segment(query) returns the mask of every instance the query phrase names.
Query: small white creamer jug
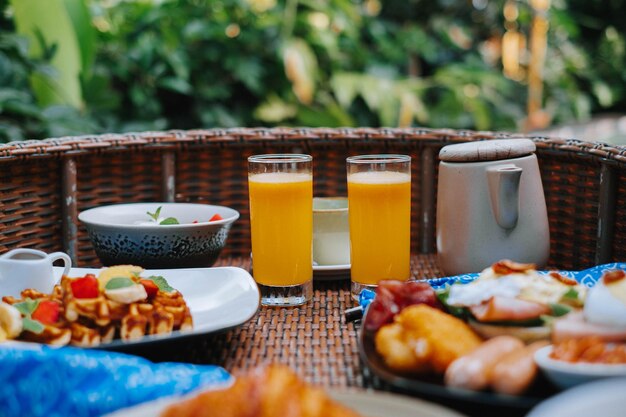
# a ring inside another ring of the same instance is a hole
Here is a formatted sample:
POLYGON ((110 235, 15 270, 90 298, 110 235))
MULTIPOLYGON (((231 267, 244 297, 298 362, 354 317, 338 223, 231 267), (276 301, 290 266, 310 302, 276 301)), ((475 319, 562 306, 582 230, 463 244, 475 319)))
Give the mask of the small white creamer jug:
POLYGON ((499 260, 508 259, 518 262, 533 263, 540 267, 545 266, 549 255, 549 229, 545 199, 534 144, 530 139, 506 139, 464 143, 445 146, 440 152, 437 204, 437 247, 439 264, 447 275, 479 272, 499 260))
POLYGON ((31 288, 40 292, 49 293, 51 292, 56 282, 53 267, 53 263, 57 260, 62 260, 64 264, 64 269, 63 274, 67 275, 71 267, 71 260, 69 256, 62 252, 57 252, 49 254, 39 250, 23 248, 19 248, 10 251, 0 256, 0 296, 8 296, 19 297, 22 290, 31 288))

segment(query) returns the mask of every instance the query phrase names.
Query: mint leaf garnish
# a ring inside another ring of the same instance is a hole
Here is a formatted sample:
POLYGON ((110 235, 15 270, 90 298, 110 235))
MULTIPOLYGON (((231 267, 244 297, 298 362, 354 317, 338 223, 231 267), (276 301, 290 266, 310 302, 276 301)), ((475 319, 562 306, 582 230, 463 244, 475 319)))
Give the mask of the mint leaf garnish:
POLYGON ((111 290, 128 287, 135 285, 135 282, 130 279, 131 278, 123 277, 116 277, 112 278, 107 282, 105 286, 105 290, 111 290))
POLYGON ((152 213, 148 212, 147 213, 155 222, 158 221, 162 207, 163 206, 159 206, 155 212, 156 213, 152 213))
POLYGON ((29 316, 35 311, 39 304, 40 300, 37 299, 35 300, 28 298, 24 301, 19 303, 14 304, 13 306, 23 315, 27 317, 31 317, 29 316))
POLYGON ((577 290, 573 288, 569 288, 567 292, 564 295, 563 293, 562 299, 565 299, 578 300, 579 294, 577 290))
POLYGON ((44 325, 38 321, 32 319, 28 317, 27 317, 23 319, 23 330, 26 330, 36 334, 40 334, 42 333, 44 329, 44 325))
POLYGON ((160 225, 171 225, 180 224, 178 220, 176 218, 172 217, 165 218, 165 219, 159 222, 160 213, 161 213, 162 206, 159 206, 155 212, 156 213, 150 213, 149 211, 147 212, 148 216, 150 216, 153 221, 158 223, 160 225))
POLYGON ((167 292, 171 292, 175 291, 175 289, 169 285, 165 278, 161 276, 151 276, 145 279, 152 281, 156 284, 160 291, 167 292))
POLYGON ((572 310, 572 308, 563 304, 553 303, 552 303, 548 305, 551 308, 552 312, 552 316, 556 317, 560 317, 568 313, 572 310))

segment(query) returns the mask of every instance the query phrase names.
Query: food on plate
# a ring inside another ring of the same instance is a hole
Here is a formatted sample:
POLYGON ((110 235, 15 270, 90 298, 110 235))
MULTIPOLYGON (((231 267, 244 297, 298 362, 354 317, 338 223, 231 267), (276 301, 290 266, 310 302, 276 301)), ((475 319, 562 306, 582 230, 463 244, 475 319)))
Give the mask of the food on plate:
POLYGON ((329 398, 322 389, 310 386, 301 380, 291 371, 287 368, 282 366, 272 366, 254 370, 248 374, 237 378, 233 385, 225 389, 202 392, 194 397, 169 406, 162 412, 161 417, 194 417, 213 416, 236 417, 277 416, 304 417, 358 417, 359 414, 329 398))
POLYGON ((421 283, 386 282, 370 305, 364 325, 366 330, 375 332, 374 341, 377 352, 391 370, 404 373, 439 373, 447 386, 472 390, 490 390, 494 392, 513 395, 522 394, 532 386, 538 374, 537 356, 544 351, 551 336, 554 344, 551 355, 552 360, 612 364, 626 364, 626 271, 612 271, 605 273, 595 286, 589 289, 559 272, 540 273, 533 266, 504 260, 494 264, 480 273, 477 279, 467 284, 457 283, 446 288, 435 291, 421 283), (432 290, 442 304, 431 302, 432 290))
POLYGON ((553 348, 549 356, 550 358, 574 363, 575 362, 610 364, 626 364, 626 343, 608 343, 596 336, 589 336, 577 339, 570 339, 562 341, 553 345, 553 348))
POLYGON ((469 322, 478 333, 487 338, 503 334, 513 335, 527 341, 549 338, 550 329, 547 323, 553 319, 581 308, 585 300, 586 288, 575 281, 556 272, 542 274, 538 272, 533 264, 522 264, 503 259, 481 272, 477 279, 467 284, 455 284, 450 286, 443 298, 447 307, 457 309, 468 316, 469 322))
POLYGON ((410 305, 424 304, 438 309, 443 310, 443 306, 438 299, 435 291, 428 283, 422 282, 408 282, 393 280, 383 280, 379 284, 376 290, 376 296, 368 308, 368 319, 366 323, 367 330, 377 330, 385 324, 391 323, 395 315, 410 305))
POLYGON ((452 362, 445 372, 444 379, 445 385, 473 390, 482 390, 490 387, 497 392, 512 394, 520 394, 526 390, 533 381, 537 373, 537 369, 533 357, 535 351, 547 344, 547 342, 539 341, 527 346, 519 339, 511 336, 503 335, 487 340, 474 350, 452 362))
POLYGON ((582 312, 572 313, 553 322, 552 341, 556 343, 570 339, 594 336, 606 341, 611 341, 615 342, 626 341, 626 272, 619 270, 606 272, 598 282, 588 292, 582 312))
MULTIPOLYGON (((180 224, 178 219, 174 217, 165 217, 161 216, 162 206, 159 206, 154 213, 146 212, 150 220, 144 221, 138 221, 134 224, 141 225, 175 225, 180 224)), ((211 216, 208 222, 223 220, 223 218, 220 214, 216 213, 211 216)), ((199 223, 199 220, 195 220, 191 223, 195 224, 199 223)))
POLYGON ((402 372, 428 372, 443 373, 452 361, 480 346, 481 340, 462 320, 425 304, 419 304, 404 308, 401 312, 394 317, 394 323, 382 326, 375 335, 375 341, 376 349, 390 368, 402 372))
POLYGON ((193 325, 190 311, 181 293, 171 287, 164 278, 159 276, 141 277, 142 268, 130 265, 103 268, 98 277, 92 274, 73 278, 64 275, 50 294, 41 293, 32 289, 21 291, 21 298, 5 297, 0 305, 0 337, 62 346, 68 344, 91 347, 110 342, 117 338, 124 340, 136 340, 146 335, 168 334, 175 330, 189 330, 193 325))

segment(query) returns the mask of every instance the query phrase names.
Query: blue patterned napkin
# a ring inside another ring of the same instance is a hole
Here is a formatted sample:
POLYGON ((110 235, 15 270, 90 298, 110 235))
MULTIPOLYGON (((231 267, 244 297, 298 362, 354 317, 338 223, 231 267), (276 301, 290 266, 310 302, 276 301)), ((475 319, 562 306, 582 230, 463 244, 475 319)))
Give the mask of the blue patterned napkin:
MULTIPOLYGON (((619 269, 626 270, 626 263, 611 263, 597 266, 587 269, 579 271, 557 271, 561 274, 574 279, 578 282, 588 287, 592 287, 602 276, 605 272, 619 269)), ((427 279, 426 281, 435 289, 442 289, 449 285, 457 282, 466 283, 473 281, 479 276, 479 273, 471 273, 450 277, 427 279)), ((375 292, 367 289, 364 289, 359 296, 359 304, 365 309, 375 297, 375 292)), ((546 274, 550 271, 538 271, 542 273, 546 274)))
POLYGON ((26 343, 1 343, 0 349, 0 416, 54 417, 59 416, 96 416, 133 405, 162 397, 187 393, 196 389, 225 385, 231 382, 231 376, 223 368, 209 365, 196 365, 176 363, 153 363, 145 359, 125 354, 67 347, 58 348, 26 343))

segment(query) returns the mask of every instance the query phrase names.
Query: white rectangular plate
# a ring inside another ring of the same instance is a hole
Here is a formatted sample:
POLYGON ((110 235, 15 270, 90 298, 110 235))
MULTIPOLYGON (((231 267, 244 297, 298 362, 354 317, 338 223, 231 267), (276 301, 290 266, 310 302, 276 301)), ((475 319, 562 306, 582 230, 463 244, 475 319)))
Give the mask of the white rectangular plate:
MULTIPOLYGON (((182 332, 178 331, 168 335, 147 336, 135 341, 126 341, 116 340, 111 343, 98 346, 103 349, 143 345, 143 344, 223 331, 245 323, 254 316, 260 306, 260 294, 257 286, 251 275, 245 269, 234 267, 217 267, 213 268, 165 269, 145 270, 140 276, 160 275, 164 277, 172 287, 181 292, 189 307, 193 318, 193 330, 182 332)), ((98 275, 101 269, 79 268, 72 268, 68 274, 71 278, 84 276, 89 273, 98 275)), ((55 267, 55 276, 60 279, 63 268, 55 267)))

